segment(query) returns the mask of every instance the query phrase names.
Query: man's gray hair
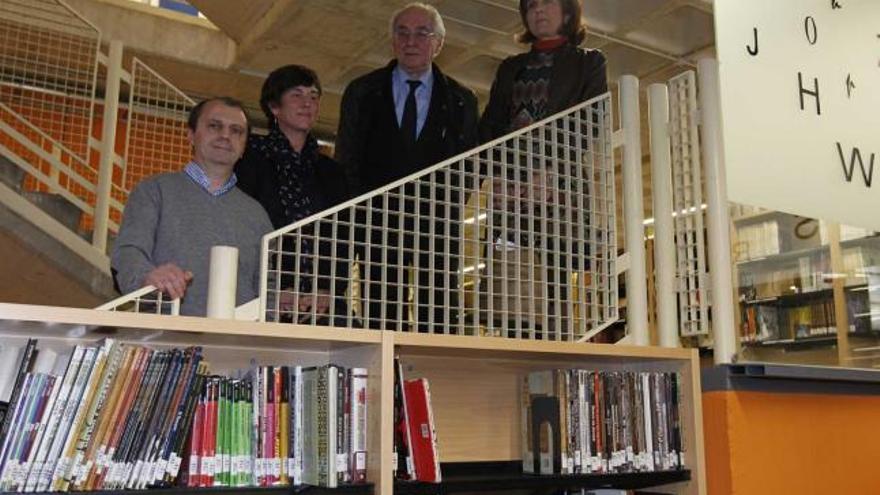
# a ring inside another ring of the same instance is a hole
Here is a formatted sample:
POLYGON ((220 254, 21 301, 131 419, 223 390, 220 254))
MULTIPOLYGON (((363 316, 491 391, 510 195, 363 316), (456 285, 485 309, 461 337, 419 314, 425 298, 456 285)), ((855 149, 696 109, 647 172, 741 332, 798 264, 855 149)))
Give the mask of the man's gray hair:
POLYGON ((408 10, 413 9, 421 10, 430 15, 433 21, 433 31, 440 41, 441 40, 445 39, 445 26, 442 17, 437 9, 433 6, 423 2, 412 2, 392 13, 390 24, 390 33, 393 37, 397 21, 401 14, 408 10))

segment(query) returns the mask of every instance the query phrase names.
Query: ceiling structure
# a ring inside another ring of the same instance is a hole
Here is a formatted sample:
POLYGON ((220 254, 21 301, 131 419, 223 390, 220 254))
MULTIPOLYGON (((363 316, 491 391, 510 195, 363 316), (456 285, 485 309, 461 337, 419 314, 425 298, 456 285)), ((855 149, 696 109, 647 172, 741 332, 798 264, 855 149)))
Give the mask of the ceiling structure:
MULTIPOLYGON (((256 110, 261 81, 273 68, 292 63, 306 65, 317 70, 325 91, 316 132, 323 137, 332 139, 336 128, 342 91, 353 78, 386 64, 390 57, 389 18, 394 11, 406 4, 406 0, 189 0, 201 13, 235 44, 235 50, 228 68, 200 68, 191 64, 179 64, 167 57, 148 57, 152 66, 185 91, 196 96, 216 94, 220 88, 232 92, 256 110)), ((590 31, 584 46, 602 50, 607 57, 609 81, 613 84, 621 75, 632 74, 640 78, 644 87, 653 82, 664 82, 674 75, 694 67, 699 57, 714 56, 714 32, 711 0, 585 0, 584 15, 590 31)), ((506 57, 527 49, 512 38, 521 28, 517 0, 435 0, 430 2, 441 12, 447 31, 445 46, 436 61, 443 70, 474 90, 484 106, 498 64, 506 57)))

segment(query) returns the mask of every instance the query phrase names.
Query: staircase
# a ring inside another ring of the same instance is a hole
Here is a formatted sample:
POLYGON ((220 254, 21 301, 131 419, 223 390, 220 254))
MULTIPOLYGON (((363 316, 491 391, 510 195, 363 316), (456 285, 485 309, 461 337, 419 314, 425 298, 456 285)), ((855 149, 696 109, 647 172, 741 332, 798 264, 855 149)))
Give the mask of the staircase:
POLYGON ((6 283, 0 285, 0 301, 82 307, 91 307, 113 297, 115 293, 109 271, 109 258, 91 247, 78 231, 81 213, 77 207, 57 194, 26 190, 23 186, 26 174, 7 157, 0 153, 0 253, 0 276, 6 283), (90 259, 83 258, 78 252, 91 253, 90 259))
POLYGON ((13 43, 0 43, 0 164, 0 254, 0 278, 11 283, 0 286, 0 301, 93 307, 117 296, 110 275, 109 254, 129 189, 144 177, 178 168, 190 155, 185 120, 193 101, 136 57, 127 58, 130 70, 124 68, 121 42, 102 39, 101 30, 61 0, 20 0, 16 2, 0 2, 0 39, 17 40, 13 43), (96 98, 100 80, 105 99, 96 98), (108 184, 98 187, 103 170, 108 184))

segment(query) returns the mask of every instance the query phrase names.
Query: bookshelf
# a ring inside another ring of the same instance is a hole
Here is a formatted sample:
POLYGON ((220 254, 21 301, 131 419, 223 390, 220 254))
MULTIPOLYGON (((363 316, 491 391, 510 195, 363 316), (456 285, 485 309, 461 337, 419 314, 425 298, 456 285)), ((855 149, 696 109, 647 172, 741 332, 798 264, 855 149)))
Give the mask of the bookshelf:
POLYGON ((841 226, 838 234, 830 224, 774 211, 761 211, 738 216, 733 221, 734 274, 737 281, 740 305, 738 323, 745 359, 797 361, 794 355, 783 356, 780 352, 798 351, 806 363, 825 364, 848 360, 853 349, 849 339, 876 339, 880 334, 874 331, 870 318, 871 308, 880 302, 876 297, 874 274, 880 264, 880 239, 875 233, 854 227, 841 226), (824 347, 828 356, 817 354, 824 347))
MULTIPOLYGON (((593 344, 577 344, 485 338, 463 338, 450 336, 394 334, 395 351, 400 358, 405 375, 427 377, 430 382, 439 443, 440 458, 453 469, 444 473, 443 493, 486 490, 494 486, 560 488, 595 488, 601 486, 644 488, 653 487, 673 493, 692 494, 705 493, 698 351, 691 350, 593 344), (521 466, 520 379, 530 372, 556 368, 586 368, 608 370, 657 371, 680 372, 684 381, 682 417, 686 470, 676 472, 586 475, 524 475, 516 467, 521 466)), ((400 493, 438 494, 436 487, 421 487, 404 482, 400 493)))
MULTIPOLYGON (((0 342, 15 342, 37 337, 44 348, 68 346, 111 336, 118 340, 157 348, 200 345, 214 373, 245 367, 253 357, 261 364, 335 364, 368 368, 368 485, 327 488, 302 488, 302 493, 374 493, 378 495, 493 491, 501 487, 520 488, 589 487, 658 488, 667 493, 706 494, 698 352, 693 350, 515 340, 486 337, 470 337, 397 333, 284 324, 212 320, 200 318, 102 312, 91 310, 0 303, 0 342), (519 381, 528 371, 570 367, 616 370, 680 372, 682 379, 682 426, 684 441, 685 470, 667 472, 595 475, 523 475, 521 471, 519 381), (441 460, 445 468, 443 485, 428 485, 393 481, 391 469, 393 452, 393 366, 395 354, 400 357, 406 376, 429 378, 441 460)), ((290 493, 290 487, 270 488, 171 489, 164 493, 290 493)))

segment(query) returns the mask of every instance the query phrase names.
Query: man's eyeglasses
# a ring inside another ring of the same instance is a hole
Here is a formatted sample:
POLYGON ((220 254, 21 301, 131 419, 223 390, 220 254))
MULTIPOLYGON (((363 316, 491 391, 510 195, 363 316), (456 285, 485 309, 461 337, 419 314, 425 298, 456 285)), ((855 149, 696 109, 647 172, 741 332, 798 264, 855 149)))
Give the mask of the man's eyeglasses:
POLYGON ((413 32, 405 29, 398 29, 394 31, 394 37, 400 41, 407 41, 408 39, 412 39, 417 42, 422 43, 435 36, 435 33, 426 29, 425 30, 419 29, 413 32))

